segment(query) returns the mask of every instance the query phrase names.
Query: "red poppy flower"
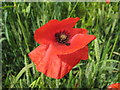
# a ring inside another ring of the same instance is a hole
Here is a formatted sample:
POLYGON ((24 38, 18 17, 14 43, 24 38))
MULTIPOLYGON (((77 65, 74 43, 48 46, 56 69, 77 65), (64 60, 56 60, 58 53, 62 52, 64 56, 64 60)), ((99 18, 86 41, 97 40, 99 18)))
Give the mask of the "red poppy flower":
POLYGON ((89 43, 96 38, 94 35, 87 35, 88 30, 81 28, 73 28, 78 20, 79 20, 78 16, 77 18, 68 18, 61 21, 55 20, 51 20, 46 24, 36 30, 34 35, 34 39, 41 45, 39 46, 31 52, 30 51, 29 56, 31 59, 36 65, 38 71, 44 73, 46 76, 51 77, 56 79, 60 79, 61 78, 69 72, 74 66, 80 62, 80 60, 87 60, 88 58, 88 48, 87 44, 89 43))
POLYGON ((110 2, 110 0, 106 0, 106 3, 109 4, 110 2))
POLYGON ((108 90, 120 90, 120 83, 116 83, 112 84, 108 86, 108 90))

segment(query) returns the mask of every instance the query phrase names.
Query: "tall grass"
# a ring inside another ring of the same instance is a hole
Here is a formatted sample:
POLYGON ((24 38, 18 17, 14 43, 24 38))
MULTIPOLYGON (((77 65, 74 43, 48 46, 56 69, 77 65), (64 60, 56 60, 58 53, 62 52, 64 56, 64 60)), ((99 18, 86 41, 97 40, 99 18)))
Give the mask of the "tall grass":
POLYGON ((6 88, 24 88, 28 87, 33 88, 105 88, 110 84, 115 83, 120 81, 120 80, 118 80, 120 75, 119 71, 120 49, 119 45, 120 40, 119 39, 120 29, 118 26, 118 2, 114 3, 106 4, 104 1, 103 3, 97 2, 61 2, 25 2, 3 2, 1 7, 2 11, 2 17, 3 25, 2 32, 0 32, 1 35, 2 33, 2 39, 1 37, 0 42, 2 42, 2 68, 3 70, 2 75, 2 79, 3 87, 6 88), (35 30, 46 23, 50 20, 52 19, 56 19, 61 20, 66 18, 69 17, 80 17, 81 19, 77 24, 75 27, 81 28, 85 28, 89 30, 89 34, 94 34, 97 38, 97 39, 90 43, 89 46, 89 59, 87 60, 83 60, 78 64, 63 78, 58 80, 47 77, 43 74, 37 71, 35 66, 31 61, 28 56, 28 53, 38 46, 38 45, 40 45, 35 42, 33 37, 34 33, 35 30))

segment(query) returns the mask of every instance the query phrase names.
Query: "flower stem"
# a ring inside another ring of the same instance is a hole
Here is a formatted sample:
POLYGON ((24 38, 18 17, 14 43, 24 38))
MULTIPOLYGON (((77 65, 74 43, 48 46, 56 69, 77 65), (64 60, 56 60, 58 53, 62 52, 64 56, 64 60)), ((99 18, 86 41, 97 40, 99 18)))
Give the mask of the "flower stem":
POLYGON ((59 81, 60 80, 56 79, 56 88, 59 88, 59 81))

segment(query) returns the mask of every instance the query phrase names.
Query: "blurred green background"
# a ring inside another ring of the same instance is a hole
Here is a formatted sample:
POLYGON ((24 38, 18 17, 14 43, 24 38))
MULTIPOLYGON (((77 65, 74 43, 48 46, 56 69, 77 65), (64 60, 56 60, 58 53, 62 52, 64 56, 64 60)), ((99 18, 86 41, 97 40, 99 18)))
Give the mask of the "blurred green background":
POLYGON ((120 41, 119 37, 120 33, 120 29, 118 13, 118 8, 120 4, 117 2, 110 2, 112 3, 108 4, 105 2, 3 2, 1 7, 2 11, 2 29, 4 29, 0 33, 3 36, 0 40, 2 43, 2 82, 3 88, 28 88, 26 87, 35 88, 90 88, 107 88, 108 85, 119 82, 120 75, 119 71, 120 49, 120 41), (69 17, 80 17, 81 19, 76 25, 75 27, 80 28, 84 28, 88 29, 89 33, 90 34, 94 35, 98 38, 97 39, 90 43, 89 46, 89 58, 88 60, 84 60, 82 61, 78 64, 63 78, 58 80, 47 77, 43 74, 37 71, 35 66, 31 61, 28 56, 28 53, 38 46, 38 45, 40 45, 35 42, 33 37, 34 33, 35 30, 43 25, 52 19, 56 19, 61 20, 69 17))

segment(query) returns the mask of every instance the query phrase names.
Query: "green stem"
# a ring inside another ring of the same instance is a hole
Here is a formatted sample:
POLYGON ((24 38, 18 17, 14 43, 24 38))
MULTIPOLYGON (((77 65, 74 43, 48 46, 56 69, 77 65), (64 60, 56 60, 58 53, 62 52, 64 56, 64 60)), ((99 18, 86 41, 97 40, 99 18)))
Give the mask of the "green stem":
POLYGON ((60 80, 56 79, 56 88, 59 88, 59 81, 60 80))
POLYGON ((118 39, 118 35, 117 34, 115 41, 112 49, 110 54, 109 59, 111 58, 116 45, 118 39))
POLYGON ((72 14, 78 3, 77 1, 71 12, 69 16, 68 16, 69 18, 72 14))

